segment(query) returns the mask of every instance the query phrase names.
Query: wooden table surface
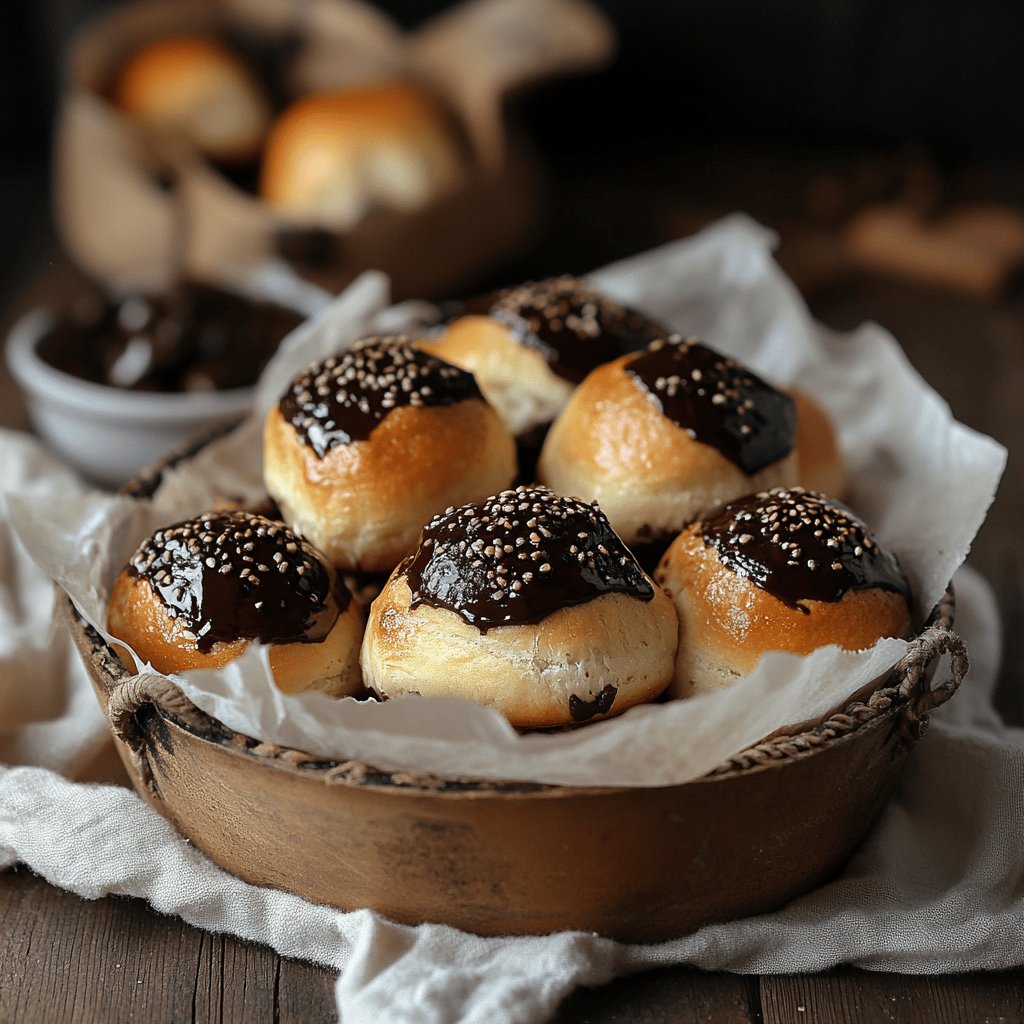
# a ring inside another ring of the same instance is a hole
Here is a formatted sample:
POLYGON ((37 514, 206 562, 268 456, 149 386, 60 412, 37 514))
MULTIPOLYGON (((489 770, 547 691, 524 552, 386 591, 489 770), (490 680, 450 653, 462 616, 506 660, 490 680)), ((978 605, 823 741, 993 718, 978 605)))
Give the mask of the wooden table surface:
MULTIPOLYGON (((925 378, 947 398, 958 418, 1010 446, 1010 463, 999 495, 970 559, 993 582, 1005 617, 1005 669, 998 696, 999 707, 1010 720, 1021 722, 1024 662, 1021 657, 1024 467, 1018 441, 1024 430, 1024 302, 1012 298, 986 303, 937 290, 850 273, 823 275, 828 256, 806 255, 821 240, 804 226, 798 201, 813 166, 780 160, 731 164, 727 153, 716 166, 665 166, 648 182, 643 215, 616 193, 615 176, 556 174, 555 214, 548 234, 508 277, 586 267, 673 237, 733 208, 745 208, 783 232, 782 260, 810 290, 813 311, 823 321, 842 328, 873 318, 893 331, 925 378)), ((333 972, 283 959, 268 948, 201 931, 151 911, 142 901, 115 897, 89 902, 54 888, 22 868, 0 873, 0 1022, 183 1022, 314 1022, 334 1020, 333 972)), ((669 967, 571 995, 557 1018, 566 1024, 673 1024, 692 1021, 735 1022, 1024 1022, 1024 971, 935 977, 914 977, 843 969, 817 975, 746 977, 669 967)), ((66 275, 58 266, 39 274, 2 320, 58 289, 66 275)), ((25 427, 24 409, 5 371, 0 371, 0 425, 25 427)))

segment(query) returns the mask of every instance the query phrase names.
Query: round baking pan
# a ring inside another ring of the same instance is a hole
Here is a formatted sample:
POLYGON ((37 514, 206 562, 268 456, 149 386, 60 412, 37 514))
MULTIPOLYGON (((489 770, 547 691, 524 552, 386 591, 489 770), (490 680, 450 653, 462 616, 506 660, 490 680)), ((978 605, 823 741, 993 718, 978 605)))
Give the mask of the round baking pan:
MULTIPOLYGON (((221 866, 249 882, 277 887, 344 910, 369 907, 400 923, 440 922, 485 935, 585 930, 627 941, 661 941, 713 922, 769 911, 833 877, 865 837, 897 784, 911 749, 924 733, 930 711, 953 694, 968 667, 963 644, 951 630, 955 603, 949 592, 888 678, 822 722, 793 734, 777 735, 736 755, 703 778, 675 786, 623 788, 562 786, 441 779, 378 770, 364 763, 327 761, 235 733, 191 704, 168 679, 133 679, 108 645, 63 600, 63 610, 112 729, 117 749, 138 792, 188 839, 221 866), (949 679, 932 688, 933 673, 942 654, 951 654, 949 679)), ((135 485, 134 494, 152 492, 161 477, 157 471, 135 485)))

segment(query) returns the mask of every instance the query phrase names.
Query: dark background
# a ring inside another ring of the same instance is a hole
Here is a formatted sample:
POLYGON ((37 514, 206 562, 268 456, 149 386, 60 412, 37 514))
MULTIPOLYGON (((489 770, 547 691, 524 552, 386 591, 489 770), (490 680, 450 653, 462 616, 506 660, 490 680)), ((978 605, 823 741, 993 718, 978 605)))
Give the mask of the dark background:
MULTIPOLYGON (((627 166, 639 192, 646 168, 675 163, 682 173, 693 173, 693 164, 711 159, 715 175, 732 172, 717 156, 737 145, 791 153, 893 152, 912 145, 944 173, 956 174, 980 159, 1013 159, 1024 146, 1024 4, 994 0, 779 0, 770 4, 757 0, 595 0, 615 24, 621 43, 617 60, 606 71, 546 85, 518 101, 519 114, 548 161, 556 188, 560 180, 582 181, 627 166)), ((0 42, 0 222, 7 265, 0 268, 0 298, 9 293, 40 257, 53 248, 47 197, 49 146, 63 53, 76 26, 112 4, 107 0, 6 0, 0 42)), ((433 0, 381 0, 380 6, 409 28, 446 6, 433 0)), ((611 239, 602 249, 594 257, 619 255, 611 239)), ((736 163, 736 174, 751 174, 750 160, 736 163)))
MULTIPOLYGON (((837 143, 920 142, 955 156, 1020 150, 1024 133, 1024 78, 1020 53, 1024 34, 1024 5, 1006 0, 748 0, 594 0, 616 24, 622 45, 615 67, 582 83, 545 89, 543 99, 529 105, 529 115, 552 144, 560 144, 559 128, 569 121, 598 135, 604 144, 620 145, 624 134, 644 139, 695 133, 703 135, 743 132, 837 143), (606 102, 618 107, 610 119, 602 109, 606 102)), ((0 119, 6 160, 45 160, 61 55, 74 28, 91 15, 115 5, 108 0, 8 0, 0 46, 3 75, 0 94, 0 119)), ((408 28, 449 5, 432 0, 380 0, 379 6, 408 28)))

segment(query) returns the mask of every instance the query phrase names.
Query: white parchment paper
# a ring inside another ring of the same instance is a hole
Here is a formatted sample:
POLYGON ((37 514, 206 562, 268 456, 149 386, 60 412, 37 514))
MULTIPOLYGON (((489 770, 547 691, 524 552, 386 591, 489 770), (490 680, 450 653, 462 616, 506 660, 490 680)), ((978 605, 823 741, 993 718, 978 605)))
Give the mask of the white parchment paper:
MULTIPOLYGON (((835 421, 853 484, 850 503, 898 555, 914 589, 920 618, 936 603, 964 558, 994 496, 1007 454, 996 442, 954 421, 948 407, 910 366, 893 337, 875 325, 841 335, 814 324, 798 295, 772 259, 773 236, 744 217, 735 215, 695 236, 607 267, 590 277, 598 287, 684 333, 698 336, 781 384, 798 384, 816 396, 835 421)), ((187 673, 174 678, 195 704, 236 731, 329 758, 362 760, 382 769, 573 785, 668 785, 695 778, 776 729, 821 717, 891 668, 907 648, 905 640, 885 639, 864 653, 826 647, 804 658, 778 652, 764 656, 755 671, 726 690, 688 700, 635 708, 620 717, 561 734, 517 734, 497 711, 461 701, 410 696, 382 703, 311 695, 285 696, 273 686, 265 650, 256 646, 222 671, 187 673)), ((255 501, 262 496, 259 411, 274 403, 295 371, 373 331, 397 328, 417 310, 387 307, 387 280, 366 274, 290 337, 260 383, 257 416, 167 476, 151 502, 90 493, 56 505, 10 496, 10 515, 23 543, 49 575, 68 591, 87 620, 104 635, 107 598, 114 579, 138 544, 152 529, 200 512, 223 496, 255 501)))

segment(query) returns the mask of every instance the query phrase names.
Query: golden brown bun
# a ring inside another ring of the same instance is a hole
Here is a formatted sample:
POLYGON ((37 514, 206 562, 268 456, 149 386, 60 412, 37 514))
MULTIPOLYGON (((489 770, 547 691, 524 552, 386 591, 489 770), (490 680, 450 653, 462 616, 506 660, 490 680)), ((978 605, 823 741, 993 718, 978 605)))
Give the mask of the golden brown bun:
POLYGON ((259 194, 279 212, 293 219, 344 229, 350 227, 375 205, 414 211, 457 184, 460 173, 460 158, 442 113, 426 95, 400 82, 303 97, 281 114, 272 127, 264 155, 259 194))
POLYGON ((673 697, 685 697, 718 689, 751 672, 764 652, 776 650, 804 655, 824 645, 835 644, 850 651, 870 647, 880 638, 906 636, 910 629, 910 612, 905 595, 879 587, 847 590, 839 600, 801 600, 799 606, 785 602, 722 562, 715 547, 704 542, 701 523, 696 523, 687 528, 668 549, 654 576, 674 602, 678 617, 679 643, 674 679, 669 692, 673 697))
POLYGON ((465 315, 449 324, 436 340, 420 342, 418 346, 473 374, 483 394, 515 436, 520 436, 537 427, 552 422, 566 404, 573 391, 573 384, 554 373, 541 353, 518 342, 507 326, 487 315, 465 315))
POLYGON ((659 411, 623 368, 635 356, 626 355, 593 371, 578 387, 547 435, 538 466, 539 480, 559 493, 597 501, 619 535, 627 544, 673 536, 686 524, 705 511, 744 493, 795 482, 796 462, 793 453, 749 476, 712 446, 698 442, 659 411))
POLYGON ((256 158, 266 136, 271 116, 269 103, 257 81, 240 59, 218 42, 203 36, 182 36, 162 39, 144 46, 134 54, 122 69, 115 87, 115 101, 128 114, 156 127, 179 132, 213 160, 224 163, 239 163, 256 158))
POLYGON ((360 572, 388 572, 415 547, 420 529, 431 517, 448 506, 464 503, 501 490, 513 480, 516 470, 514 441, 495 411, 480 399, 470 399, 448 406, 406 406, 395 409, 380 422, 368 439, 333 447, 321 458, 301 441, 293 425, 285 420, 277 405, 267 415, 264 432, 264 478, 269 493, 278 502, 289 525, 319 548, 339 569, 360 572))
MULTIPOLYGON (((130 646, 138 656, 164 674, 200 669, 220 668, 242 655, 251 641, 243 639, 215 644, 208 653, 199 650, 195 637, 180 618, 170 618, 167 608, 147 581, 125 569, 117 578, 111 595, 107 626, 110 633, 130 646)), ((320 691, 332 696, 356 695, 363 689, 358 657, 364 626, 363 610, 355 600, 340 615, 324 640, 312 643, 298 642, 271 645, 269 659, 276 685, 285 693, 320 691)))
POLYGON ((617 689, 608 711, 587 716, 589 721, 613 715, 659 696, 671 678, 675 643, 675 618, 670 600, 657 588, 650 603, 619 593, 606 594, 580 605, 558 609, 534 625, 495 626, 484 633, 450 610, 422 605, 410 609, 411 591, 400 567, 371 607, 360 659, 367 685, 383 697, 394 697, 406 693, 463 698, 498 709, 517 728, 547 728, 574 724, 569 698, 592 703, 609 684, 617 689))
POLYGON ((614 714, 658 695, 670 680, 676 644, 676 623, 670 600, 648 578, 596 507, 557 495, 545 488, 524 486, 443 512, 425 525, 417 549, 397 568, 371 607, 361 659, 369 686, 387 698, 410 692, 467 699, 499 709, 514 726, 525 728, 564 726, 614 714))
POLYGON ((793 387, 789 392, 797 406, 797 424, 796 445, 799 484, 806 489, 823 493, 842 500, 846 495, 848 484, 844 460, 838 448, 835 432, 831 421, 822 406, 808 394, 793 387))

